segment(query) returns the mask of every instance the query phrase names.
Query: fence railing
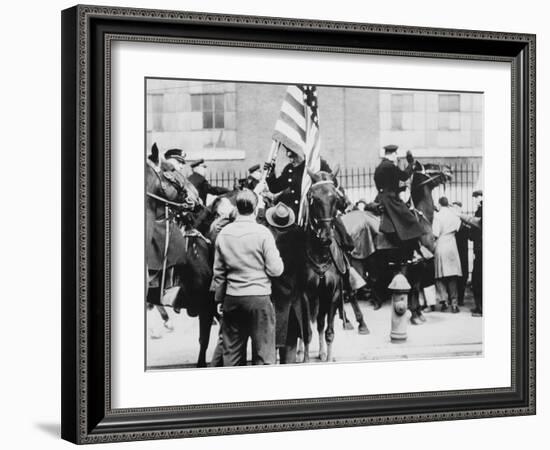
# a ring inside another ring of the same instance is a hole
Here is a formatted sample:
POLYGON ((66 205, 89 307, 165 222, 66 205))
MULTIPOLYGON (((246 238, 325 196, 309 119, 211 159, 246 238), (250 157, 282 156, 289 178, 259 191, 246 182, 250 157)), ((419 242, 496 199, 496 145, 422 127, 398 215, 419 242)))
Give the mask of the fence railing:
MULTIPOLYGON (((464 213, 473 214, 475 210, 474 200, 472 196, 473 191, 479 188, 480 164, 465 163, 463 164, 451 164, 452 178, 450 182, 435 188, 432 193, 435 202, 442 196, 447 197, 450 202, 458 201, 462 202, 464 213)), ((374 181, 374 167, 343 167, 338 174, 339 182, 352 202, 363 199, 371 202, 376 197, 377 193, 374 181)), ((209 180, 212 185, 225 187, 231 189, 236 185, 237 180, 244 178, 249 174, 245 171, 219 171, 210 175, 209 180)))

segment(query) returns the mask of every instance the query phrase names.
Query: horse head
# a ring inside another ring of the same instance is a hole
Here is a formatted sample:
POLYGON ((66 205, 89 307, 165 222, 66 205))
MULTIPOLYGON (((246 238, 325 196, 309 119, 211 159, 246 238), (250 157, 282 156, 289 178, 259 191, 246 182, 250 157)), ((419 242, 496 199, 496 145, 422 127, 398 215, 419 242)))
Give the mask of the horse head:
POLYGON ((146 178, 145 183, 149 209, 157 212, 157 217, 167 204, 177 215, 185 214, 195 210, 201 203, 197 190, 187 179, 184 174, 180 173, 170 161, 163 158, 159 155, 158 147, 154 143, 150 154, 146 160, 146 178))
POLYGON ((322 171, 315 173, 308 169, 308 173, 312 180, 312 184, 307 194, 308 221, 309 225, 323 245, 328 245, 332 241, 334 232, 333 225, 333 221, 336 215, 338 203, 340 199, 335 183, 336 175, 322 171))
POLYGON ((452 180, 452 170, 448 165, 432 164, 422 164, 417 161, 415 164, 412 182, 411 189, 415 189, 427 186, 431 191, 437 186, 447 183, 452 180))
POLYGON ((411 197, 415 207, 423 213, 431 225, 433 221, 435 208, 432 195, 432 190, 439 185, 443 185, 452 179, 452 172, 449 166, 437 164, 422 164, 417 161, 415 165, 411 185, 411 197))

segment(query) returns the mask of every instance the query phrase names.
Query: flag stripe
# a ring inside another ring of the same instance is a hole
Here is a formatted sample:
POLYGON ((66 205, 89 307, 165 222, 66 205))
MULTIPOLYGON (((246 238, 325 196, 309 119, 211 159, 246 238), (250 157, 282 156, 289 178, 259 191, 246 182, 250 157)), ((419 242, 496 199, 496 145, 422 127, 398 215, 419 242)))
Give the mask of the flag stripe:
POLYGON ((277 123, 276 129, 286 130, 290 129, 299 136, 300 140, 305 143, 306 139, 306 131, 301 127, 289 116, 282 110, 280 114, 280 119, 277 123))
POLYGON ((305 216, 305 200, 312 182, 307 169, 317 172, 320 170, 320 151, 321 145, 319 127, 318 107, 316 86, 308 85, 288 86, 273 135, 274 140, 281 143, 304 158, 305 169, 301 182, 301 200, 298 217, 299 224, 303 224, 305 216))
POLYGON ((285 113, 289 117, 303 130, 305 135, 306 125, 305 117, 303 113, 303 107, 301 112, 299 112, 291 105, 287 102, 284 102, 282 106, 281 111, 285 113))
POLYGON ((300 105, 303 110, 304 106, 304 92, 297 86, 290 86, 287 90, 287 94, 288 96, 292 96, 295 101, 300 105))
POLYGON ((299 153, 303 151, 303 142, 297 142, 292 139, 286 134, 276 130, 273 135, 273 140, 279 142, 294 152, 299 153))
POLYGON ((285 97, 285 100, 283 104, 287 103, 295 109, 297 113, 304 117, 304 111, 303 96, 301 93, 299 99, 289 93, 287 93, 285 97))

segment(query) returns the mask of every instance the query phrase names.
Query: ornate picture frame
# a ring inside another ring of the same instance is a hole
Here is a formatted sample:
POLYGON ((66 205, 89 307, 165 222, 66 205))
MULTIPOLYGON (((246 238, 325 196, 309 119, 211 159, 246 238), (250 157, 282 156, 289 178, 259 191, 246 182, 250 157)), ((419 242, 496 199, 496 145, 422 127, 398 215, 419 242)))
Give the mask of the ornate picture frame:
POLYGON ((428 28, 340 22, 90 6, 76 6, 62 11, 62 438, 80 444, 91 443, 371 425, 535 414, 535 36, 529 34, 428 28), (505 62, 511 65, 512 206, 511 361, 510 386, 481 389, 313 398, 296 398, 283 400, 122 409, 113 409, 111 399, 111 331, 111 231, 110 227, 111 207, 111 45, 117 41, 152 42, 160 45, 182 43, 200 45, 449 59, 505 62))

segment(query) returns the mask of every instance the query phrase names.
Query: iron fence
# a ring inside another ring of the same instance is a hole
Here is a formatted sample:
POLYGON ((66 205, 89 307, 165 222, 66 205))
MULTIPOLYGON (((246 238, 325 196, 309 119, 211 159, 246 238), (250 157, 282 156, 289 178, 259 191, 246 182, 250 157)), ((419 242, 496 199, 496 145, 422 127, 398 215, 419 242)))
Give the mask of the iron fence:
MULTIPOLYGON (((450 182, 435 188, 432 193, 435 202, 442 196, 447 197, 450 202, 458 201, 462 202, 464 213, 473 214, 475 210, 474 200, 472 196, 473 191, 480 188, 480 176, 481 168, 479 163, 450 164, 452 172, 452 178, 450 182)), ((374 167, 343 167, 338 174, 339 182, 352 202, 360 200, 372 201, 376 196, 377 192, 374 182, 374 167)), ((218 171, 210 175, 209 182, 215 186, 221 186, 232 189, 237 185, 238 180, 244 178, 249 174, 245 171, 218 171)))

